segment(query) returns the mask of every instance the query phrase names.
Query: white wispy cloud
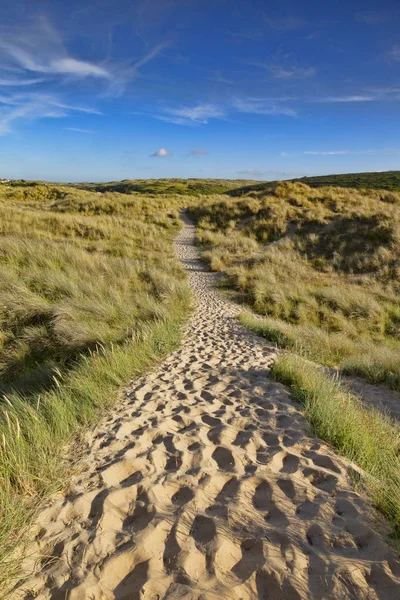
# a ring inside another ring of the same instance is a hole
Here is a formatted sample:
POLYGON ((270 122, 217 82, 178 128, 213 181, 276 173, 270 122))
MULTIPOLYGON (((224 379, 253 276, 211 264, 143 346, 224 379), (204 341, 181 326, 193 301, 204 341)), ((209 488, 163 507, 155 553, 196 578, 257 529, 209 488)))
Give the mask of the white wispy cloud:
POLYGON ((252 98, 235 98, 233 101, 233 105, 236 110, 243 113, 267 115, 283 115, 292 117, 296 116, 296 111, 290 107, 281 104, 289 99, 287 98, 252 98))
POLYGON ((394 148, 384 148, 382 149, 356 150, 341 150, 319 151, 304 151, 303 154, 308 155, 362 155, 372 155, 385 154, 383 155, 400 154, 400 149, 394 148))
POLYGON ((66 117, 75 111, 96 115, 103 114, 95 108, 75 106, 61 101, 57 98, 52 96, 38 93, 31 93, 29 94, 20 94, 0 95, 0 104, 3 104, 3 108, 0 114, 0 135, 4 135, 12 132, 14 122, 49 118, 61 118, 66 117))
POLYGON ((351 152, 348 150, 336 150, 332 151, 304 151, 303 154, 308 155, 341 155, 348 154, 351 152))
POLYGON ((9 87, 13 87, 30 86, 38 84, 43 82, 45 80, 39 78, 33 79, 16 79, 0 78, 0 86, 9 87))
POLYGON ((66 85, 75 80, 88 79, 97 85, 99 95, 104 96, 121 94, 130 82, 140 76, 140 70, 148 63, 157 57, 167 44, 157 44, 150 48, 141 56, 129 61, 113 61, 109 58, 105 61, 93 61, 81 56, 74 55, 69 51, 61 33, 55 28, 47 17, 42 16, 21 24, 0 26, 0 87, 31 86, 40 83, 52 89, 61 82, 66 85))
POLYGON ((0 66, 10 66, 25 71, 46 74, 59 74, 73 76, 80 78, 89 76, 105 78, 111 78, 110 74, 104 66, 96 64, 70 56, 64 46, 61 35, 55 30, 47 19, 43 17, 24 29, 11 30, 6 29, 1 32, 0 39, 0 66))
POLYGON ((274 78, 281 79, 303 79, 315 76, 317 73, 316 67, 308 67, 304 68, 293 66, 287 67, 280 65, 270 65, 268 68, 274 78))
POLYGON ((158 150, 151 154, 149 155, 152 157, 160 157, 158 158, 168 157, 172 156, 172 154, 164 148, 162 148, 158 150))
POLYGON ((76 111, 88 114, 99 115, 103 115, 103 113, 97 109, 89 107, 74 106, 74 105, 67 104, 57 100, 51 98, 46 100, 48 103, 59 108, 62 108, 68 110, 76 111))
POLYGON ((87 134, 91 134, 96 133, 92 130, 89 130, 80 128, 72 127, 66 127, 65 130, 75 132, 87 134))
POLYGON ((305 79, 313 77, 317 74, 317 69, 314 67, 300 67, 295 64, 290 64, 287 59, 282 62, 274 60, 270 61, 241 61, 245 64, 263 69, 269 72, 273 78, 280 79, 305 79))
POLYGON ((225 115, 225 111, 215 105, 210 103, 200 104, 190 107, 166 108, 164 114, 152 115, 157 119, 177 124, 184 125, 193 124, 191 125, 208 124, 209 119, 223 118, 225 115))
POLYGON ((163 49, 167 48, 167 44, 158 44, 138 59, 133 61, 130 65, 114 65, 112 71, 112 76, 108 86, 107 94, 120 95, 124 90, 129 82, 137 78, 140 74, 140 69, 145 65, 161 54, 163 49))
POLYGON ((208 155, 209 153, 210 152, 206 149, 196 149, 188 152, 188 155, 195 156, 208 155))
POLYGON ((372 94, 366 95, 361 94, 357 95, 330 96, 322 97, 317 97, 310 99, 312 102, 331 103, 341 103, 364 102, 369 102, 379 100, 381 96, 376 94, 372 94))
POLYGON ((61 118, 67 116, 66 113, 57 108, 32 101, 12 108, 0 116, 0 135, 6 135, 12 131, 12 126, 15 121, 24 119, 27 120, 32 120, 40 118, 61 118))

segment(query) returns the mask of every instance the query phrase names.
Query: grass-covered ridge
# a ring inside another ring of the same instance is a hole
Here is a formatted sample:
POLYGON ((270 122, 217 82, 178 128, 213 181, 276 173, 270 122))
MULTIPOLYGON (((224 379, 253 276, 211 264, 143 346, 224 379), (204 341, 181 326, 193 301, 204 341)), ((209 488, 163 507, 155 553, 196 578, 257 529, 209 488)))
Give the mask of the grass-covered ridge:
POLYGON ((254 183, 246 180, 204 179, 191 178, 187 179, 170 178, 172 179, 123 180, 119 182, 97 183, 83 183, 79 187, 100 192, 114 191, 128 194, 137 193, 156 195, 161 194, 168 196, 178 195, 197 196, 201 194, 209 195, 226 193, 237 188, 254 183))
POLYGON ((367 377, 370 381, 385 383, 395 388, 400 389, 400 346, 398 338, 400 330, 400 194, 383 190, 354 190, 330 187, 314 189, 300 183, 271 184, 268 191, 250 192, 247 196, 235 198, 222 197, 206 200, 192 211, 198 222, 198 239, 205 249, 204 255, 213 269, 226 273, 225 283, 235 290, 238 298, 268 320, 264 323, 254 320, 254 327, 271 339, 280 340, 281 345, 299 348, 313 359, 367 377))
POLYGON ((64 186, 38 185, 0 186, 0 271, 2 283, 0 290, 0 391, 3 397, 0 414, 0 588, 11 581, 18 564, 9 560, 15 545, 24 538, 24 529, 35 507, 43 496, 66 483, 62 466, 63 448, 83 427, 95 422, 116 397, 116 391, 133 377, 176 347, 179 341, 180 326, 190 308, 190 293, 184 278, 184 273, 173 252, 172 242, 180 226, 178 209, 188 202, 184 197, 148 197, 110 192, 100 194, 64 186))
POLYGON ((331 186, 336 186, 353 188, 374 189, 383 189, 395 191, 400 191, 400 171, 383 171, 381 172, 371 172, 353 173, 303 177, 294 181, 299 181, 312 187, 331 186))
MULTIPOLYGON (((400 171, 386 171, 382 172, 364 172, 358 173, 336 174, 317 176, 306 176, 291 180, 293 182, 297 182, 305 184, 311 187, 324 187, 331 186, 358 189, 387 190, 390 191, 400 191, 400 171)), ((228 194, 234 196, 244 196, 251 192, 263 194, 268 193, 271 188, 280 183, 276 181, 274 182, 254 182, 244 184, 226 192, 228 194)))

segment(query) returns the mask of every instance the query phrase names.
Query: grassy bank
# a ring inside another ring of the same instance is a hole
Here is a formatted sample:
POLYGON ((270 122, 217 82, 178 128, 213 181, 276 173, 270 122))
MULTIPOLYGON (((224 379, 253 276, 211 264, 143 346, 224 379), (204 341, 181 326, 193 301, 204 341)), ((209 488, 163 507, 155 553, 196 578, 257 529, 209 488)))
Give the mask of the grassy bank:
POLYGON ((347 373, 360 375, 372 382, 381 383, 400 390, 400 300, 400 194, 383 190, 353 190, 329 187, 314 189, 299 183, 271 184, 240 198, 217 197, 206 200, 191 210, 198 223, 198 239, 204 248, 204 257, 213 269, 225 273, 225 285, 235 291, 237 299, 264 317, 264 321, 247 319, 249 325, 279 345, 300 350, 312 359, 327 365, 341 368, 347 373))
POLYGON ((313 432, 319 437, 329 442, 344 456, 362 468, 361 483, 367 491, 376 507, 388 517, 393 526, 395 536, 400 537, 400 469, 399 446, 399 429, 391 420, 378 411, 368 410, 361 405, 360 401, 339 382, 324 374, 321 369, 295 354, 287 354, 279 358, 271 372, 271 377, 290 387, 293 397, 304 406, 305 415, 312 427, 313 432))
POLYGON ((0 191, 0 270, 3 284, 0 293, 0 390, 3 396, 0 411, 0 587, 6 589, 18 572, 18 561, 11 557, 14 549, 26 540, 26 528, 41 500, 50 492, 62 488, 68 475, 62 462, 66 444, 74 440, 82 429, 95 422, 116 399, 116 392, 133 377, 163 357, 178 345, 181 325, 190 309, 191 299, 182 268, 173 254, 172 241, 180 226, 178 210, 186 202, 184 198, 150 198, 124 195, 113 192, 102 194, 59 186, 27 186, 23 187, 2 187, 0 191))

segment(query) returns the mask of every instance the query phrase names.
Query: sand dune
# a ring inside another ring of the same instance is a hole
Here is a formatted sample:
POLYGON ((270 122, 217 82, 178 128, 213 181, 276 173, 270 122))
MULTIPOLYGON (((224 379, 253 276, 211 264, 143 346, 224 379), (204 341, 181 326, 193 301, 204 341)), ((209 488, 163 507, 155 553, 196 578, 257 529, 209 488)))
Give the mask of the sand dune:
POLYGON ((275 353, 263 341, 243 329, 234 318, 240 309, 219 295, 214 288, 216 275, 206 272, 193 245, 194 228, 187 222, 176 243, 178 254, 188 270, 197 301, 197 310, 188 326, 182 347, 152 372, 134 381, 116 411, 87 437, 87 471, 76 478, 67 497, 54 497, 38 516, 36 542, 24 567, 36 570, 15 591, 13 598, 154 600, 175 599, 295 600, 326 599, 394 600, 400 597, 400 564, 384 539, 385 529, 366 500, 354 491, 348 477, 349 465, 319 440, 308 436, 308 428, 298 406, 290 400, 287 390, 266 377, 275 353))

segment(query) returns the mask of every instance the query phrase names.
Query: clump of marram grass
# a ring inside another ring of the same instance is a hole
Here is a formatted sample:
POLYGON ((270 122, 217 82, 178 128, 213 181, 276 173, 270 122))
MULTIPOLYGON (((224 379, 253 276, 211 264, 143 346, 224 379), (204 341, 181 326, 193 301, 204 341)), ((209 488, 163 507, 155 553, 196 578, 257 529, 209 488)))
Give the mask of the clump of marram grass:
POLYGON ((290 387, 293 398, 304 406, 305 415, 311 426, 314 434, 331 444, 344 456, 362 469, 362 483, 377 508, 383 512, 390 520, 397 536, 400 535, 400 443, 399 428, 384 414, 376 410, 366 409, 361 403, 340 381, 325 374, 319 367, 296 355, 286 354, 279 358, 272 368, 271 377, 290 387))

